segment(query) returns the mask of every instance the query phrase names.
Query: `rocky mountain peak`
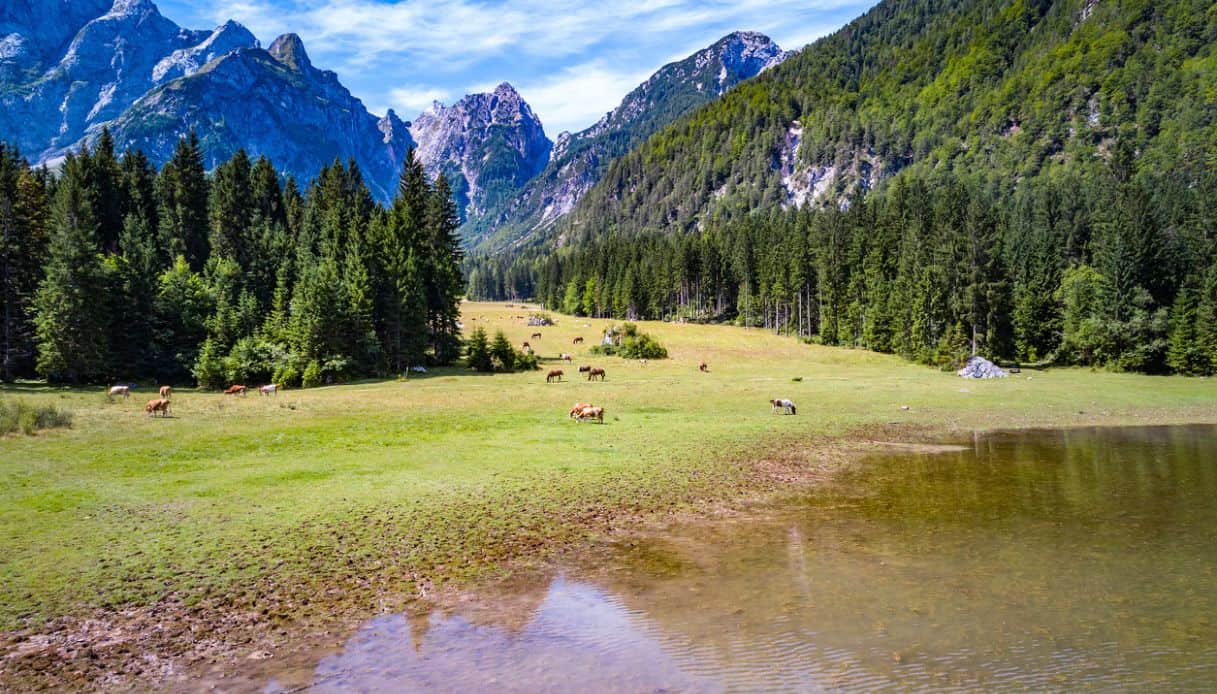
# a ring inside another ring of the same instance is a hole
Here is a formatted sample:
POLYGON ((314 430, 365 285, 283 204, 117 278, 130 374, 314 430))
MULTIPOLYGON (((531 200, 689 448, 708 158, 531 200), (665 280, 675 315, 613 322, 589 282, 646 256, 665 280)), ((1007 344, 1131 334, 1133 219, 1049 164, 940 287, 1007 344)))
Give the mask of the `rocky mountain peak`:
POLYGON ((402 122, 393 109, 389 109, 383 118, 379 119, 377 124, 378 130, 382 133, 384 143, 389 143, 402 136, 409 137, 408 132, 408 128, 409 124, 402 122))
POLYGON ((453 183, 464 212, 468 214, 484 210, 495 199, 509 195, 538 173, 547 163, 552 146, 540 122, 529 106, 511 84, 503 81, 492 92, 466 95, 450 107, 436 101, 409 125, 409 131, 418 145, 418 155, 430 175, 445 174, 453 183))
POLYGON ((159 15, 159 11, 155 4, 150 0, 115 0, 108 13, 109 16, 138 16, 154 14, 159 15))
POLYGON ((288 33, 280 36, 273 41, 268 50, 271 56, 280 62, 298 71, 305 71, 313 67, 305 50, 303 42, 296 33, 288 33))

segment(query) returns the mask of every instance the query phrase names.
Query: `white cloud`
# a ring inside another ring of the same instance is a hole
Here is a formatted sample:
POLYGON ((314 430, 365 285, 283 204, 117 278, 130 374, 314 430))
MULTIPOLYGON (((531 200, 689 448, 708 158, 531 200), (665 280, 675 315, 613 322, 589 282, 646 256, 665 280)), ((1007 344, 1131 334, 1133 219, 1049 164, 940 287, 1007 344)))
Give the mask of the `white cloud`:
POLYGON ((404 86, 390 89, 388 95, 388 106, 378 112, 383 112, 389 108, 393 108, 399 116, 407 119, 411 118, 428 107, 435 101, 447 101, 451 96, 446 90, 421 86, 404 86))
POLYGON ((565 68, 558 73, 535 82, 527 82, 516 86, 522 97, 530 104, 551 137, 564 130, 577 131, 589 126, 619 104, 624 95, 646 79, 652 71, 615 70, 598 60, 565 68))
POLYGON ((350 66, 371 65, 386 58, 412 60, 417 67, 448 69, 511 52, 554 58, 577 55, 602 42, 626 43, 674 34, 709 25, 742 28, 759 26, 758 18, 780 27, 792 12, 827 11, 864 4, 856 0, 714 0, 710 2, 686 0, 620 0, 611 4, 594 0, 573 0, 559 8, 546 1, 484 2, 477 0, 413 0, 391 3, 378 0, 317 0, 284 9, 271 0, 226 0, 216 4, 211 14, 216 23, 231 17, 247 25, 266 42, 282 31, 299 32, 312 51, 334 53, 350 66))
MULTIPOLYGON (((219 0, 196 14, 218 23, 231 18, 246 24, 266 46, 275 36, 290 31, 301 35, 315 66, 336 71, 345 85, 381 110, 392 106, 404 118, 413 118, 434 99, 449 101, 467 92, 488 91, 502 81, 511 81, 539 115, 552 135, 563 129, 579 130, 593 123, 641 81, 664 64, 683 58, 733 30, 750 29, 767 33, 789 50, 828 32, 873 4, 876 0, 569 0, 559 5, 548 0, 219 0)), ((164 0, 182 6, 187 0, 164 0)))

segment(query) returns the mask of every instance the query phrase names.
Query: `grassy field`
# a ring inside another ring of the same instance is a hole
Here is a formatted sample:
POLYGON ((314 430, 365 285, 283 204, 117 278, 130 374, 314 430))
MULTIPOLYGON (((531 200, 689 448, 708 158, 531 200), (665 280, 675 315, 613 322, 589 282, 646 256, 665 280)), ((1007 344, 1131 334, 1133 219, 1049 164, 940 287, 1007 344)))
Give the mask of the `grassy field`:
MULTIPOLYGON (((0 397, 54 402, 75 412, 73 429, 0 438, 0 631, 29 633, 60 617, 171 602, 190 614, 225 606, 263 607, 263 618, 289 620, 311 602, 370 600, 359 589, 416 595, 440 580, 484 577, 512 559, 540 556, 637 515, 748 493, 751 461, 836 440, 880 438, 904 427, 945 433, 976 428, 1063 424, 1217 421, 1217 390, 1212 381, 1061 370, 1029 373, 999 381, 969 382, 889 356, 801 344, 792 339, 732 327, 641 323, 670 350, 671 359, 644 364, 586 355, 608 322, 559 316, 534 344, 548 369, 560 351, 576 354, 565 382, 547 385, 544 372, 481 376, 454 367, 404 381, 373 382, 241 398, 177 390, 171 419, 149 419, 140 409, 153 390, 145 387, 124 401, 109 402, 101 389, 4 388, 0 397), (607 409, 605 425, 573 423, 566 412, 575 401, 592 402, 607 409), (799 403, 799 416, 771 416, 768 398, 787 397, 799 403), (607 381, 587 383, 574 372, 580 362, 606 367, 607 381)), ((532 333, 519 306, 466 303, 465 328, 503 329, 517 346, 532 333)))

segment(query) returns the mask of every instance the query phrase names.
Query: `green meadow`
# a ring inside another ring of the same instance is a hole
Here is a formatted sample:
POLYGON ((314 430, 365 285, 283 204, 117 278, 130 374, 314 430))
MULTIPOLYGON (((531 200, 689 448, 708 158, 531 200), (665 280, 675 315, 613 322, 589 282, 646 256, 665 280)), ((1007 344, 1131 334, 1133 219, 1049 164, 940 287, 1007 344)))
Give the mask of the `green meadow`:
POLYGON ((517 346, 537 330, 544 336, 531 342, 544 361, 540 372, 482 375, 454 367, 395 381, 380 381, 242 397, 176 390, 170 418, 148 418, 141 405, 155 394, 151 383, 112 403, 101 388, 67 389, 17 384, 0 389, 0 398, 54 404, 74 412, 73 428, 0 438, 0 631, 35 629, 55 618, 172 601, 182 605, 252 604, 279 588, 323 605, 330 586, 344 585, 343 599, 360 600, 359 588, 416 595, 438 584, 490 576, 515 561, 537 559, 654 512, 685 511, 755 493, 756 464, 779 456, 807 460, 839 443, 915 435, 950 435, 978 428, 1199 421, 1217 421, 1217 386, 1211 380, 1130 375, 1067 369, 1025 372, 1007 379, 980 383, 876 353, 809 345, 765 332, 725 326, 639 323, 670 350, 671 359, 643 364, 587 354, 610 321, 558 316, 556 327, 529 328, 518 305, 466 303, 464 328, 502 329, 517 346), (606 407, 605 424, 571 422, 567 411, 577 400, 606 407), (797 401, 798 416, 774 416, 767 401, 778 396, 797 401), (588 383, 575 370, 581 362, 606 368, 607 381, 588 383), (544 371, 555 366, 566 370, 566 381, 547 385, 544 371), (570 365, 555 361, 561 351, 576 355, 570 365))

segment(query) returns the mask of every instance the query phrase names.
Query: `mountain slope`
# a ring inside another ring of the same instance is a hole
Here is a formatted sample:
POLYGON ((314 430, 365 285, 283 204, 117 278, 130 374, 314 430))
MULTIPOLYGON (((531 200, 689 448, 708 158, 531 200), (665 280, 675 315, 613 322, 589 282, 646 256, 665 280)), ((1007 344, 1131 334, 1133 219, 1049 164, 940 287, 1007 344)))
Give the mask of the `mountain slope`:
POLYGON ((591 127, 576 134, 564 133, 559 137, 548 165, 518 194, 499 207, 469 221, 463 230, 467 242, 483 250, 494 250, 508 245, 526 242, 530 236, 550 226, 571 210, 586 191, 598 180, 612 160, 624 154, 673 120, 717 98, 739 82, 748 79, 781 62, 788 55, 766 36, 752 32, 735 32, 683 60, 665 66, 625 97, 619 105, 591 127))
POLYGON ((597 236, 611 229, 627 234, 647 229, 682 230, 767 209, 804 204, 839 206, 851 196, 908 167, 982 173, 1003 185, 1060 170, 1082 171, 1098 165, 1113 136, 1132 137, 1146 160, 1170 167, 1177 157, 1214 142, 1217 94, 1211 87, 1217 71, 1217 9, 1203 0, 1116 3, 1093 0, 887 0, 844 28, 663 131, 615 163, 560 227, 564 240, 597 236))
POLYGON ((268 49, 250 48, 236 50, 206 64, 198 72, 170 81, 150 91, 109 125, 117 144, 141 149, 155 162, 168 160, 181 133, 193 128, 200 136, 209 169, 242 148, 254 156, 265 155, 282 171, 307 181, 329 162, 354 158, 372 192, 381 200, 391 199, 401 162, 413 142, 403 122, 391 111, 383 118, 375 118, 339 81, 335 73, 314 68, 299 38, 292 33, 277 38, 268 49))
POLYGON ((464 217, 479 215, 489 208, 500 205, 540 171, 548 161, 553 144, 545 134, 541 123, 527 104, 510 84, 502 83, 491 93, 468 95, 450 107, 437 102, 410 124, 410 133, 419 144, 418 155, 432 177, 443 172, 450 181, 464 217))
POLYGON ((0 133, 37 161, 53 160, 121 114, 149 90, 172 79, 194 73, 208 61, 235 49, 258 46, 255 37, 241 25, 230 22, 212 31, 186 31, 161 15, 151 0, 117 0, 107 11, 95 2, 67 3, 33 0, 5 10, 10 20, 2 30, 12 30, 4 41, 15 49, 0 61, 0 79, 5 83, 0 91, 0 133), (70 32, 71 40, 64 46, 62 37, 70 32), (44 71, 40 69, 51 60, 56 61, 44 71))

